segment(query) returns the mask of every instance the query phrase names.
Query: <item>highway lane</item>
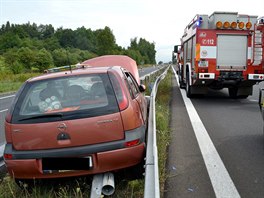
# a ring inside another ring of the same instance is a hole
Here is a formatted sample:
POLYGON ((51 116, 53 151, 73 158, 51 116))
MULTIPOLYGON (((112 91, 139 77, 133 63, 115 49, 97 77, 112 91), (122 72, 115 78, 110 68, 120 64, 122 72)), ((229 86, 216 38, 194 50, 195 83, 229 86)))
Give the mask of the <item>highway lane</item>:
MULTIPOLYGON (((264 153, 263 122, 258 105, 258 91, 260 87, 264 87, 263 82, 259 85, 255 85, 253 95, 245 99, 230 99, 226 88, 220 91, 210 91, 207 96, 193 98, 191 101, 195 108, 221 159, 237 191, 241 197, 245 197, 264 198, 264 153)), ((169 178, 167 181, 165 189, 165 197, 202 197, 222 197, 215 195, 214 190, 211 180, 214 180, 208 174, 203 157, 197 142, 194 131, 192 127, 182 97, 180 95, 178 84, 173 91, 178 93, 174 96, 177 101, 173 101, 172 125, 172 141, 169 149, 168 168, 169 178)), ((221 178, 221 174, 215 176, 221 178)), ((218 163, 213 166, 218 167, 218 163)), ((226 181, 222 178, 223 183, 226 181)), ((209 156, 213 153, 209 152, 209 156)))
POLYGON ((191 99, 206 128, 218 152, 230 175, 233 180, 238 191, 242 197, 264 197, 264 169, 263 122, 258 105, 258 90, 259 86, 254 86, 254 95, 245 100, 244 99, 238 100, 230 99, 226 90, 219 92, 221 93, 212 91, 206 97, 199 99, 191 99))

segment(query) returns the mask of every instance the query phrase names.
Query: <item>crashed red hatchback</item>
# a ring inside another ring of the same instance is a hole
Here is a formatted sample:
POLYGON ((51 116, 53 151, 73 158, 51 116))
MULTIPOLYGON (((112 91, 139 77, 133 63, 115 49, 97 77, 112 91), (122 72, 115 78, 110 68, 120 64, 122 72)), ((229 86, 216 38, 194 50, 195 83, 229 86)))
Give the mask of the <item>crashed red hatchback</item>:
POLYGON ((147 101, 143 93, 145 89, 139 82, 137 66, 134 60, 126 56, 112 55, 96 58, 83 62, 81 68, 53 73, 49 73, 27 80, 17 93, 12 105, 6 117, 5 125, 6 143, 4 154, 5 162, 10 176, 17 180, 40 178, 54 178, 94 174, 108 172, 135 166, 142 162, 145 154, 145 134, 147 122, 147 101))

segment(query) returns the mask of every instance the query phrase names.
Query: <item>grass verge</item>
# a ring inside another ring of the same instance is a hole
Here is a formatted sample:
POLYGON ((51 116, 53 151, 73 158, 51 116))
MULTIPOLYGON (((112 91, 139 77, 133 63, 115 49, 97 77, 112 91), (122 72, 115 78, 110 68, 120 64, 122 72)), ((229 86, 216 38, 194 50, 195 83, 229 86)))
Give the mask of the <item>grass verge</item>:
POLYGON ((3 93, 17 91, 22 84, 28 79, 32 77, 40 75, 40 73, 29 73, 17 74, 13 74, 9 72, 0 72, 0 93, 3 93))
POLYGON ((167 148, 169 144, 170 140, 170 129, 169 125, 170 117, 170 108, 169 108, 171 96, 172 88, 172 71, 168 69, 168 73, 164 80, 161 81, 159 86, 158 88, 158 92, 156 98, 156 122, 157 138, 158 156, 159 166, 160 188, 160 193, 161 197, 163 197, 164 187, 167 176, 166 175, 166 170, 167 152, 167 148))

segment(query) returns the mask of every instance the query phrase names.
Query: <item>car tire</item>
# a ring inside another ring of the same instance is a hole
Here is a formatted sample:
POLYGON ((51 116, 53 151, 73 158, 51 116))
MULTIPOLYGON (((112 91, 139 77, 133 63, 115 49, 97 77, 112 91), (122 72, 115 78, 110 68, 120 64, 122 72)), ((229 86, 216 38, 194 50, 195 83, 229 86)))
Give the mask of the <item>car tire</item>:
POLYGON ((189 72, 186 72, 186 95, 188 98, 192 98, 193 94, 192 96, 191 90, 191 87, 189 81, 189 72))

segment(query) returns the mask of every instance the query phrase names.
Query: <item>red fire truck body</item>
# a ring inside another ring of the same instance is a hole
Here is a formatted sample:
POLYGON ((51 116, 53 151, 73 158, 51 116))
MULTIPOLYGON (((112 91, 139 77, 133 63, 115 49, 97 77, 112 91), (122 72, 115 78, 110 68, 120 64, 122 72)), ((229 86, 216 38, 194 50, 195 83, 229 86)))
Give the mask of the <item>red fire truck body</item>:
POLYGON ((235 97, 245 98, 252 94, 252 89, 253 85, 260 81, 264 80, 264 31, 264 23, 262 18, 258 20, 256 16, 240 15, 236 12, 215 12, 211 15, 197 15, 189 24, 185 29, 184 35, 181 37, 181 46, 175 46, 174 51, 177 54, 178 72, 180 87, 186 89, 187 96, 191 97, 195 94, 207 94, 208 88, 217 89, 228 88, 230 97, 237 98, 235 97))

